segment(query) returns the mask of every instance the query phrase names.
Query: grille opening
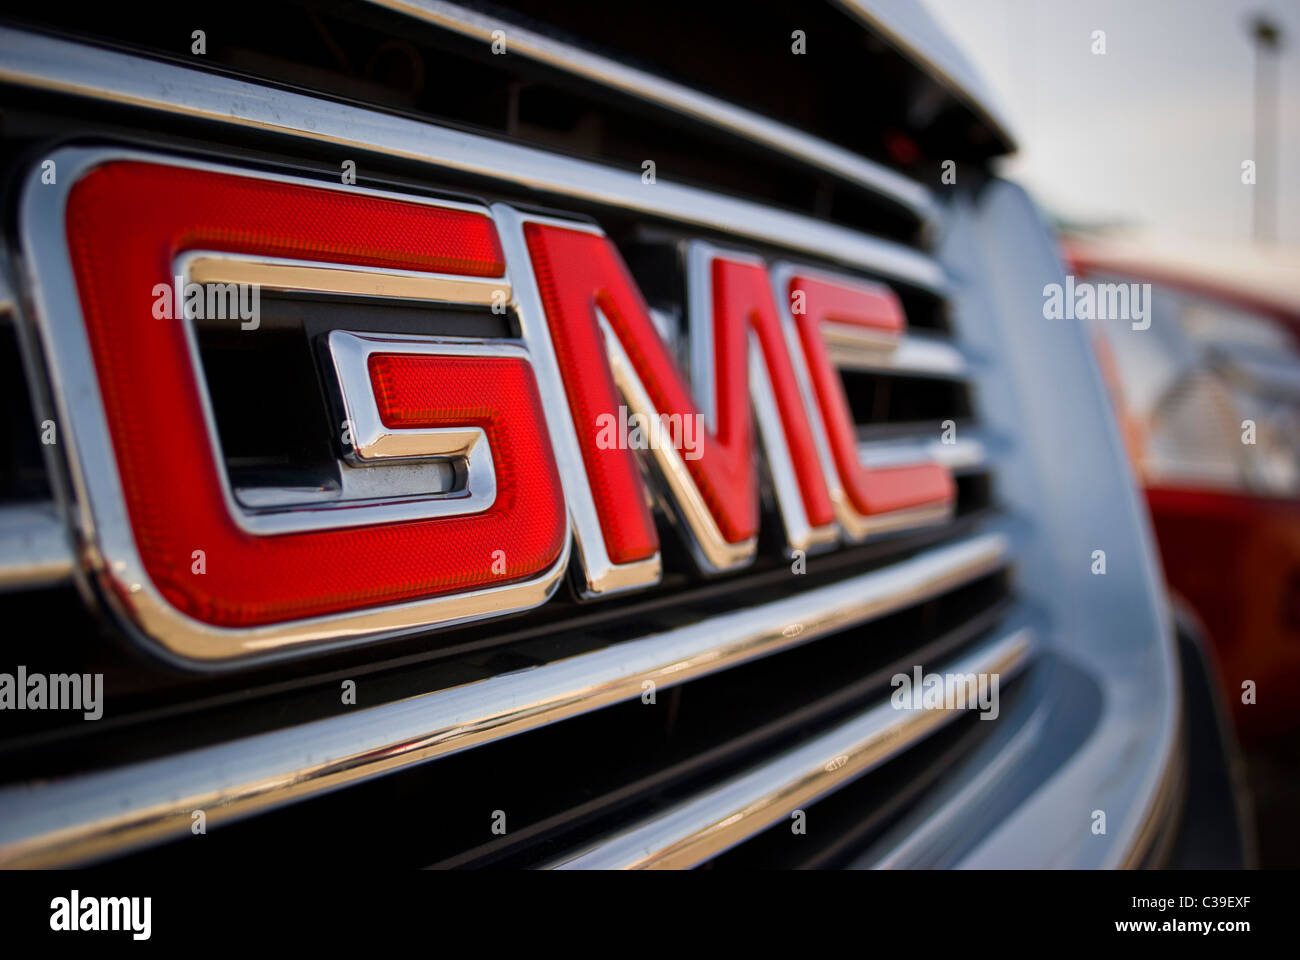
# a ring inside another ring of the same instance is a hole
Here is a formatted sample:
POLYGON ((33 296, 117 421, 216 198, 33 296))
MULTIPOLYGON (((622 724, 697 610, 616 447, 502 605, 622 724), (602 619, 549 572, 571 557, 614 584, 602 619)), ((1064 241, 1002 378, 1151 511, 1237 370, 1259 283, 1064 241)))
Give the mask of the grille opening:
MULTIPOLYGON (((0 621, 5 624, 5 654, 0 660, 0 671, 15 676, 18 665, 25 667, 28 676, 85 673, 104 673, 104 716, 111 715, 112 693, 131 688, 130 660, 125 671, 119 647, 106 626, 91 616, 77 589, 67 583, 43 588, 0 593, 0 621), (115 678, 121 676, 122 685, 115 688, 115 678)), ((4 748, 36 738, 37 744, 48 733, 75 737, 93 733, 101 721, 87 722, 80 710, 28 709, 4 709, 0 726, 0 782, 29 777, 32 771, 25 759, 6 757, 4 748)), ((26 696, 26 691, 18 690, 18 696, 26 696)))
POLYGON ((331 327, 367 332, 483 337, 512 335, 512 321, 485 308, 433 308, 423 303, 364 298, 287 295, 264 291, 261 298, 260 326, 255 330, 242 330, 238 320, 208 320, 196 322, 201 361, 230 482, 236 490, 267 486, 338 490, 341 423, 327 375, 321 373, 330 364, 321 343, 331 327))
POLYGON ((953 330, 947 301, 934 293, 918 289, 905 284, 894 283, 890 285, 901 302, 909 330, 921 330, 946 335, 952 335, 953 330))
POLYGON ((884 163, 909 168, 917 176, 936 183, 939 175, 925 171, 925 159, 958 155, 965 158, 986 157, 1002 150, 992 131, 981 125, 961 102, 874 35, 846 10, 835 4, 791 4, 728 0, 702 5, 684 0, 666 0, 656 7, 656 17, 612 19, 601 0, 576 0, 535 13, 535 5, 517 0, 493 0, 486 8, 504 19, 633 65, 787 123, 884 163), (845 92, 864 88, 889 90, 890 96, 854 99, 847 123, 845 92), (792 30, 805 31, 808 52, 801 57, 792 51, 792 30))
MULTIPOLYGON (((283 85, 290 88, 518 140, 639 171, 644 160, 654 159, 659 177, 750 198, 911 244, 920 244, 921 223, 914 213, 867 189, 715 127, 519 56, 494 56, 488 44, 389 11, 343 2, 308 4, 284 0, 233 0, 205 12, 206 54, 191 54, 193 15, 171 3, 147 2, 133 6, 131 18, 93 7, 79 14, 74 25, 41 7, 6 13, 8 22, 114 45, 152 57, 283 85)), ((883 128, 858 119, 846 124, 840 111, 830 112, 831 123, 803 127, 824 138, 848 131, 866 138, 850 148, 897 167, 880 133, 888 128, 892 143, 899 123, 883 128)), ((731 23, 713 30, 698 22, 702 12, 697 6, 680 21, 696 23, 693 42, 715 43, 753 16, 749 7, 731 23)), ((896 81, 876 88, 897 91, 897 96, 873 98, 871 103, 904 119, 910 86, 896 81)), ((915 161, 916 175, 931 181, 937 178, 938 162, 915 161)), ((834 61, 810 56, 799 76, 829 69, 834 61)), ((865 50, 853 48, 854 86, 864 82, 861 72, 865 50)), ((798 127, 809 118, 785 116, 768 103, 756 107, 798 127)), ((895 71, 909 69, 901 57, 888 53, 895 71)), ((613 25, 603 9, 592 22, 613 25)), ((653 71, 672 73, 661 64, 650 64, 653 71)), ((866 36, 862 27, 852 26, 853 36, 866 36)), ((955 156, 946 147, 934 156, 955 156)))
POLYGON ((955 477, 957 494, 956 515, 960 517, 987 511, 995 505, 994 483, 992 474, 985 472, 971 472, 969 473, 957 473, 955 477))
MULTIPOLYGON (((656 179, 691 184, 749 199, 761 199, 766 205, 831 219, 827 197, 851 192, 849 187, 832 188, 823 177, 773 156, 753 144, 744 163, 710 131, 696 131, 675 122, 672 117, 647 116, 645 106, 615 93, 603 101, 593 100, 589 92, 579 93, 542 83, 519 85, 514 108, 518 123, 511 127, 512 134, 527 142, 582 157, 599 159, 641 174, 646 159, 654 162, 656 179)), ((868 194, 854 204, 840 204, 846 216, 836 220, 910 243, 915 239, 915 222, 868 194)))
MULTIPOLYGON (((6 411, 6 416, 0 418, 0 502, 49 499, 51 492, 41 453, 42 435, 46 427, 36 418, 23 365, 16 331, 8 318, 0 320, 0 407, 6 411)), ((63 442, 65 438, 57 433, 58 424, 54 423, 54 442, 63 442)))
POLYGON ((875 427, 883 423, 927 423, 924 435, 937 436, 942 421, 950 419, 960 425, 974 416, 969 385, 961 381, 938 378, 880 373, 841 369, 840 374, 855 424, 875 427))
POLYGON ((794 834, 787 818, 705 863, 701 868, 721 870, 756 869, 842 869, 910 811, 930 790, 949 776, 953 767, 997 734, 1006 722, 1014 722, 1013 704, 1025 688, 1022 676, 999 686, 999 718, 983 721, 977 711, 970 711, 895 758, 806 807, 806 834, 794 834))
POLYGON ((1008 604, 1006 575, 1000 572, 888 617, 681 686, 658 690, 654 706, 633 700, 211 831, 200 848, 184 840, 129 856, 122 862, 160 867, 176 861, 215 866, 242 862, 271 845, 290 862, 309 863, 331 858, 341 846, 368 862, 396 865, 533 865, 664 807, 824 730, 828 726, 882 699, 891 674, 919 663, 941 662, 996 627, 1008 604), (493 810, 506 810, 508 835, 494 839, 489 829, 493 810), (319 843, 322 834, 335 838, 329 852, 319 843))
MULTIPOLYGON (((291 327, 274 322, 268 315, 257 331, 240 331, 238 321, 211 321, 198 324, 202 366, 231 486, 237 488, 267 485, 310 487, 337 485, 335 458, 315 363, 304 337, 291 327)), ((263 310, 272 317, 277 312, 266 303, 263 310)))

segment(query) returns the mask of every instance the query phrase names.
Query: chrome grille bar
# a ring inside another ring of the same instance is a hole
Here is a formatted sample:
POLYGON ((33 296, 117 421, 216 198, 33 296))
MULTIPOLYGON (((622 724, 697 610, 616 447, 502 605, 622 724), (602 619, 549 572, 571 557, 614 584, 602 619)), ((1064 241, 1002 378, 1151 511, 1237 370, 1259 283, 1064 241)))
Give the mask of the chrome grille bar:
POLYGON ((910 334, 902 337, 892 350, 866 350, 855 347, 843 347, 831 341, 827 349, 831 358, 840 369, 955 379, 964 377, 969 369, 962 353, 946 339, 924 335, 910 334))
POLYGON ((895 564, 795 595, 560 661, 304 725, 66 780, 10 786, 0 790, 0 866, 38 867, 88 861, 187 833, 194 809, 206 810, 209 827, 641 695, 643 681, 671 686, 777 652, 916 604, 1001 568, 1008 561, 1009 541, 1002 533, 986 533, 936 547, 895 564))
MULTIPOLYGON (((798 809, 841 787, 897 755, 959 716, 961 711, 929 708, 896 708, 889 699, 799 747, 766 762, 750 772, 727 781, 658 816, 634 826, 551 865, 561 869, 686 868, 694 866, 752 836, 798 809)), ((1032 632, 1024 627, 965 654, 935 672, 997 674, 1006 680, 1024 666, 1032 650, 1032 632)))
POLYGON ((522 145, 166 63, 11 28, 0 28, 0 81, 172 114, 304 138, 345 150, 372 151, 586 201, 621 208, 825 257, 940 293, 947 287, 944 272, 935 260, 911 248, 801 215, 659 179, 652 186, 642 182, 640 172, 552 154, 522 145))
POLYGON ((910 210, 924 223, 934 219, 934 202, 926 187, 872 161, 799 130, 682 85, 501 20, 440 0, 368 0, 368 2, 489 44, 497 30, 504 34, 509 51, 692 117, 849 180, 910 210))
POLYGON ((958 473, 979 470, 989 465, 990 460, 986 446, 979 436, 954 437, 953 443, 945 443, 936 436, 932 438, 910 437, 887 440, 860 441, 857 448, 860 461, 870 468, 883 468, 937 462, 958 473))
POLYGON ((0 506, 0 590, 28 588, 50 585, 68 580, 73 574, 73 556, 66 528, 51 503, 35 504, 12 504, 0 506))

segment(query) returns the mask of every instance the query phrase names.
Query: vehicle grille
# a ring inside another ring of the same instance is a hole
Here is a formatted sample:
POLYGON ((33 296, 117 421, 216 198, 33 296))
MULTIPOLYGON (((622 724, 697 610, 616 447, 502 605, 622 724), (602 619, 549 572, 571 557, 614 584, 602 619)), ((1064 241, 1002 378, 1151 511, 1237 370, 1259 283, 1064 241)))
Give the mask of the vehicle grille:
MULTIPOLYGON (((789 192, 777 169, 848 199, 828 207, 813 196, 803 213, 825 225, 824 243, 687 216, 677 207, 639 209, 561 190, 530 192, 508 179, 373 152, 374 181, 390 189, 468 189, 593 216, 619 245, 654 305, 660 283, 653 252, 684 237, 701 237, 885 281, 905 303, 911 332, 890 362, 842 369, 866 464, 886 465, 940 458, 958 477, 956 516, 943 526, 896 534, 808 559, 807 573, 794 576, 778 545, 760 540, 758 562, 742 573, 700 583, 664 529, 664 582, 643 594, 587 605, 563 595, 528 615, 233 674, 185 675, 143 658, 92 615, 72 580, 74 564, 57 498, 28 425, 39 422, 44 386, 36 375, 15 396, 0 465, 0 617, 40 626, 10 646, 27 669, 103 671, 108 698, 105 718, 90 726, 49 714, 17 715, 0 747, 0 864, 41 865, 119 857, 131 862, 243 863, 269 849, 296 863, 333 862, 341 848, 357 860, 416 866, 838 866, 852 861, 917 804, 995 726, 958 712, 894 710, 889 677, 913 671, 1000 673, 1005 713, 1034 655, 1034 619, 1016 598, 1011 511, 998 499, 997 462, 1008 441, 985 427, 960 324, 947 308, 948 277, 924 244, 943 216, 929 192, 870 161, 782 148, 748 129, 741 114, 736 128, 712 131, 728 157, 751 155, 738 205, 789 192), (192 844, 189 827, 192 810, 207 810, 212 836, 192 844), (359 706, 339 707, 341 681, 358 683, 359 706), (796 808, 808 815, 807 836, 787 828, 796 808), (641 702, 646 679, 656 682, 654 705, 641 702), (505 814, 506 834, 491 832, 497 810, 505 814), (956 442, 943 442, 944 421, 952 421, 956 442)), ((174 148, 311 170, 316 161, 293 131, 219 127, 158 102, 123 107, 120 98, 96 118, 97 132, 140 142, 169 122, 180 126, 174 148)), ((85 105, 37 82, 39 60, 7 57, 29 35, 0 27, 8 83, 45 87, 49 113, 78 130, 85 105)), ((703 116, 666 96, 651 105, 619 91, 612 114, 699 130, 703 116)), ((460 50, 472 33, 414 22, 411 42, 460 50)), ((16 372, 20 345, 7 328, 0 363, 16 372)), ((250 75, 274 70, 245 53, 231 58, 250 75)), ((597 81, 586 74, 565 86, 589 97, 597 81)), ((729 174, 693 168, 689 179, 697 185, 729 174)), ((19 323, 20 300, 5 297, 6 324, 19 323)), ((31 155, 29 142, 6 150, 12 165, 31 155)), ((417 100, 412 123, 439 121, 417 100)), ((766 531, 773 528, 771 491, 764 490, 766 531)))

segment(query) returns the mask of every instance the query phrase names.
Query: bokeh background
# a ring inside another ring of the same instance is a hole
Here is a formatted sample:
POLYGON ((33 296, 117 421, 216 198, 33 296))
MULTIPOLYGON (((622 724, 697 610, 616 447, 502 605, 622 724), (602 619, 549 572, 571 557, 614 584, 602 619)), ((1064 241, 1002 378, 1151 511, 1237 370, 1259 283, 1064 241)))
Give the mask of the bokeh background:
POLYGON ((1000 160, 1000 173, 1025 185, 1055 223, 1068 270, 1081 281, 1151 284, 1150 328, 1135 331, 1127 318, 1094 320, 1093 339, 1139 483, 1147 497, 1173 603, 1182 622, 1202 635, 1217 672, 1225 724, 1238 740, 1241 796, 1258 838, 1260 866, 1300 867, 1300 609, 1300 3, 1295 0, 924 0, 925 5, 974 63, 1020 143, 1018 153, 1000 160), (1254 163, 1254 182, 1243 176, 1246 161, 1254 163))
POLYGON ((1276 157, 1278 239, 1294 248, 1300 241, 1300 4, 1294 0, 922 0, 974 63, 1018 136, 1020 150, 1003 162, 1001 171, 1026 185, 1049 211, 1069 223, 1080 225, 1132 225, 1166 237, 1191 237, 1217 242, 1249 242, 1253 226, 1253 193, 1240 182, 1240 163, 1255 156, 1255 96, 1256 48, 1250 22, 1260 14, 1278 26, 1283 46, 1276 58, 1279 129, 1276 157), (1092 32, 1106 31, 1106 54, 1092 54, 1092 32))

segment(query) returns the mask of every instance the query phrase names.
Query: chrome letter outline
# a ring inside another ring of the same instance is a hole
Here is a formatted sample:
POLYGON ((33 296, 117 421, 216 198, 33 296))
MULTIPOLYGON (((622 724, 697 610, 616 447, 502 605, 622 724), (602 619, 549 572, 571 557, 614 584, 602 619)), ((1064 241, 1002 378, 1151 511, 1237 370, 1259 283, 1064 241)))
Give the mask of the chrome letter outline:
POLYGON ((844 352, 893 350, 902 320, 882 327, 872 316, 893 297, 889 288, 694 241, 682 245, 690 361, 683 373, 655 329, 643 300, 612 242, 592 223, 531 215, 501 203, 488 207, 426 199, 124 150, 65 148, 55 155, 63 174, 56 188, 30 178, 22 198, 21 223, 36 320, 65 434, 74 517, 88 581, 138 640, 186 665, 217 666, 423 631, 519 611, 547 602, 570 567, 578 594, 595 599, 658 583, 662 566, 651 504, 665 508, 703 575, 726 573, 753 562, 762 512, 757 490, 761 467, 771 476, 786 552, 822 549, 881 530, 941 522, 951 514, 952 477, 937 464, 895 468, 884 485, 846 452, 847 404, 830 371, 844 352), (329 501, 249 505, 227 477, 194 329, 181 317, 175 322, 188 350, 190 384, 202 402, 200 430, 220 481, 218 511, 255 545, 268 538, 370 530, 387 524, 445 524, 498 510, 498 483, 511 467, 479 426, 393 427, 377 408, 372 358, 490 358, 522 366, 541 403, 535 442, 558 475, 553 504, 564 525, 552 556, 505 582, 387 602, 378 600, 303 618, 277 613, 264 622, 230 624, 194 606, 184 610, 151 576, 119 466, 121 433, 114 434, 102 376, 64 226, 70 193, 92 172, 111 163, 140 163, 469 213, 488 218, 504 258, 504 274, 486 277, 376 267, 369 264, 201 248, 181 250, 169 268, 194 282, 255 283, 267 290, 475 306, 507 301, 521 337, 483 340, 334 330, 325 337, 326 377, 353 435, 340 449, 341 468, 372 480, 396 464, 418 483, 415 490, 363 484, 329 501), (613 403, 644 417, 700 415, 706 426, 701 457, 689 460, 671 445, 594 452, 595 418, 578 416, 613 403), (799 315, 790 296, 793 284, 806 285, 815 315, 799 315))

